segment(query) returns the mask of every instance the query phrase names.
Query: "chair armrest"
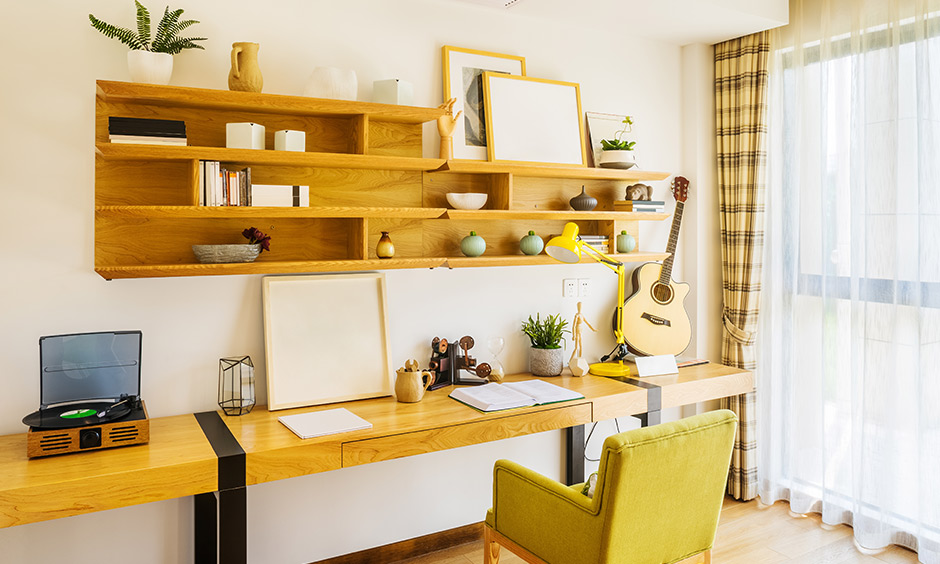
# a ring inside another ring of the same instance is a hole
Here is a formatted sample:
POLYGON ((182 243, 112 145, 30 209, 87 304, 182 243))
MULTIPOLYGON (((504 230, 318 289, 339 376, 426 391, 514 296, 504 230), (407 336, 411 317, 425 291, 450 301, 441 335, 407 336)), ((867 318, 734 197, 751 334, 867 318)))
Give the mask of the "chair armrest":
POLYGON ((494 469, 493 513, 491 526, 504 535, 548 562, 596 562, 603 528, 603 521, 599 513, 599 502, 584 495, 558 482, 510 461, 498 460, 494 469))

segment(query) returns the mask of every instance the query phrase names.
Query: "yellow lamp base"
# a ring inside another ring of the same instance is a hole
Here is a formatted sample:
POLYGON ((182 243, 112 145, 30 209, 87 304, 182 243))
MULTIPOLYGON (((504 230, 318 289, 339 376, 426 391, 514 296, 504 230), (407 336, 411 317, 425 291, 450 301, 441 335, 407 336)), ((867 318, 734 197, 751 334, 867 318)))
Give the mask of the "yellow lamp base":
POLYGON ((630 368, 621 361, 619 362, 607 362, 590 364, 589 373, 593 375, 609 377, 630 377, 630 368))

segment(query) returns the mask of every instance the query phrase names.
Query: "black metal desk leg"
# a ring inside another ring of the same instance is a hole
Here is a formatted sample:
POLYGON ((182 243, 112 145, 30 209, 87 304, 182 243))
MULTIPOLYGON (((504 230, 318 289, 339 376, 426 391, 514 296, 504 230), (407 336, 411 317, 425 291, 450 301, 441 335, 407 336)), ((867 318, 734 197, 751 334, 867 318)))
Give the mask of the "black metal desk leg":
POLYGON ((195 556, 194 563, 199 564, 215 564, 217 560, 217 504, 215 491, 207 493, 194 495, 194 532, 195 556))
POLYGON ((584 482, 584 451, 585 445, 583 424, 566 428, 565 433, 566 445, 566 481, 567 485, 571 485, 584 482))
POLYGON ((661 410, 653 410, 646 413, 635 416, 639 419, 641 427, 646 427, 650 425, 656 425, 661 423, 661 410))
POLYGON ((247 491, 245 487, 219 491, 219 564, 247 564, 247 491))

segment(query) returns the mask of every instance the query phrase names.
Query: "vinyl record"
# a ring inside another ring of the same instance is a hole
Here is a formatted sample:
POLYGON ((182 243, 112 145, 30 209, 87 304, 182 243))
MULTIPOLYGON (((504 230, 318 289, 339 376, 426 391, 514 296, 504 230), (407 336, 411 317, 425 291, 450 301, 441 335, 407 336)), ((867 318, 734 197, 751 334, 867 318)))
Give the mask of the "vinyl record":
POLYGON ((131 401, 116 405, 110 402, 90 402, 88 403, 74 404, 52 407, 34 412, 23 418, 23 424, 40 429, 62 429, 95 425, 117 420, 131 412, 131 401))

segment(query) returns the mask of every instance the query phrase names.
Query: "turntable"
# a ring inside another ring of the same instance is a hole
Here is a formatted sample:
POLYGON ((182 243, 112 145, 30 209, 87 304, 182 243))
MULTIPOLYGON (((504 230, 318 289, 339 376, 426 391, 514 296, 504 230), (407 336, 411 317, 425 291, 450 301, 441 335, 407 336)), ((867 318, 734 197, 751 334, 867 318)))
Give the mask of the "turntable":
POLYGON ((27 436, 27 454, 28 458, 147 443, 149 439, 149 422, 144 404, 140 399, 140 370, 142 333, 138 331, 121 331, 48 336, 40 338, 40 373, 41 402, 39 410, 24 417, 23 422, 30 427, 27 436))

